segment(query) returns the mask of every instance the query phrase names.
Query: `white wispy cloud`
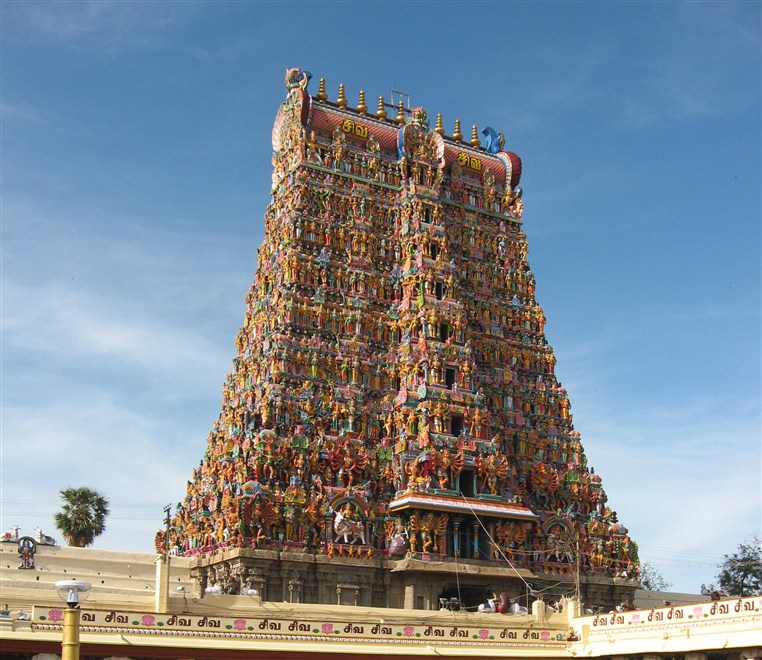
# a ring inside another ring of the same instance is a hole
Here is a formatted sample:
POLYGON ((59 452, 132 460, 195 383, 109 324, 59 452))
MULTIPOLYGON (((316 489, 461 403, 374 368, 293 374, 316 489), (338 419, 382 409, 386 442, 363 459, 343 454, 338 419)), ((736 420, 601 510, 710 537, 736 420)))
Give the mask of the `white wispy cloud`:
POLYGON ((160 42, 156 33, 171 26, 193 8, 171 3, 99 2, 94 0, 85 2, 44 2, 8 3, 4 9, 7 35, 17 41, 32 45, 49 44, 114 53, 121 50, 150 49, 158 47, 160 42))
POLYGON ((622 96, 620 110, 624 124, 634 128, 667 125, 675 121, 688 121, 708 119, 757 107, 759 96, 753 85, 747 88, 736 84, 741 64, 754 56, 758 58, 760 46, 759 31, 754 31, 750 25, 759 25, 759 6, 753 3, 726 3, 718 5, 666 5, 661 7, 683 26, 681 30, 657 31, 644 48, 651 50, 646 57, 639 58, 639 73, 634 75, 632 87, 622 96))
MULTIPOLYGON (((681 579, 679 575, 669 576, 674 567, 672 558, 688 551, 708 562, 731 549, 746 536, 759 531, 761 514, 758 487, 760 476, 759 411, 751 397, 739 400, 729 393, 717 398, 697 392, 664 403, 638 404, 623 410, 620 405, 610 410, 599 404, 585 411, 581 422, 575 419, 575 427, 581 431, 590 463, 602 477, 612 508, 618 512, 620 521, 628 527, 634 540, 647 537, 648 541, 641 549, 642 557, 660 567, 670 579, 681 579)), ((715 573, 707 566, 706 581, 710 582, 715 573)), ((697 585, 682 584, 681 589, 695 589, 697 585)))
POLYGON ((108 358, 166 373, 180 369, 187 373, 195 371, 203 373, 215 369, 221 362, 220 349, 212 344, 209 338, 186 326, 169 326, 160 319, 141 315, 134 307, 134 301, 122 302, 110 296, 81 291, 69 286, 51 286, 41 289, 5 284, 4 291, 6 310, 13 310, 2 317, 6 345, 17 350, 59 355, 64 350, 69 358, 97 362, 108 358), (130 316, 124 313, 125 307, 132 307, 130 316))
POLYGON ((40 108, 26 105, 22 103, 13 103, 5 99, 0 102, 0 113, 4 127, 7 129, 9 126, 21 124, 30 125, 36 128, 53 126, 51 120, 40 108))
POLYGON ((49 534, 54 534, 52 517, 60 507, 59 490, 68 486, 88 485, 102 491, 111 502, 114 517, 105 534, 98 542, 99 547, 150 550, 151 537, 130 538, 129 529, 121 520, 137 517, 154 519, 159 528, 163 503, 175 501, 183 496, 183 486, 199 456, 197 430, 173 410, 170 414, 148 414, 140 408, 140 397, 115 400, 110 395, 93 388, 83 397, 78 393, 60 392, 55 401, 31 401, 26 404, 4 407, 3 436, 2 525, 19 524, 27 534, 38 524, 49 534), (28 491, 31 481, 35 484, 33 492, 28 491))
MULTIPOLYGON (((211 8, 203 3, 121 1, 109 2, 89 0, 73 2, 44 1, 7 3, 4 12, 6 37, 23 46, 49 45, 81 51, 111 55, 140 51, 157 51, 174 52, 202 61, 234 61, 251 53, 257 35, 246 33, 218 40, 177 39, 177 34, 197 16, 211 8)), ((255 3, 248 8, 254 12, 265 11, 255 3)), ((213 9, 219 14, 221 5, 213 9)))
POLYGON ((162 505, 183 498, 183 485, 204 452, 206 435, 218 412, 221 385, 234 353, 233 340, 244 309, 243 301, 230 298, 231 288, 244 290, 250 267, 240 272, 223 257, 229 248, 224 239, 184 235, 167 227, 146 227, 114 217, 106 232, 30 202, 12 206, 11 219, 4 218, 2 303, 3 379, 2 464, 0 525, 19 524, 27 534, 38 524, 54 536, 53 515, 60 506, 58 491, 66 486, 90 485, 102 490, 112 502, 113 516, 98 546, 150 551, 152 519, 159 525, 162 505), (144 534, 132 533, 139 525, 144 534))

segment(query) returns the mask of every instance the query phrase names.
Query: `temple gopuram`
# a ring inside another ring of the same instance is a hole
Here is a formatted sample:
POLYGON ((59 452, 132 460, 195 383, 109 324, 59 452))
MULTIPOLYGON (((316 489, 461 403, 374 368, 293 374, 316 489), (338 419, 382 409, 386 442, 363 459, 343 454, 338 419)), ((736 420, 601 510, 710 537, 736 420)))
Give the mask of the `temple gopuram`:
POLYGON ((230 374, 224 382, 221 412, 210 433, 206 450, 165 532, 157 533, 157 550, 192 558, 191 574, 202 591, 235 593, 256 588, 262 600, 420 609, 473 608, 493 593, 507 592, 520 604, 578 593, 583 601, 613 606, 632 594, 638 585, 637 547, 610 507, 600 478, 587 463, 579 433, 574 430, 569 397, 553 373, 556 358, 544 335, 545 317, 537 301, 522 224, 521 159, 505 148, 503 135, 488 127, 464 140, 459 119, 448 137, 439 114, 431 130, 426 110, 378 100, 377 112, 369 112, 363 91, 355 108, 349 107, 342 84, 336 101, 329 101, 323 79, 315 96, 308 93, 309 73, 293 68, 286 73, 286 97, 274 120, 271 200, 265 214, 265 231, 230 374))

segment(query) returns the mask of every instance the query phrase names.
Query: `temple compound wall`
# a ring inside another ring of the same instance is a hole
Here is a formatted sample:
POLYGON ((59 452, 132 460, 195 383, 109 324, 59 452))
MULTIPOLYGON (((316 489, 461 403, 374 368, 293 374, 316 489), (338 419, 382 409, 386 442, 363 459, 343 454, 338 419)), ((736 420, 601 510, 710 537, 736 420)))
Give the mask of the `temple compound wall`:
MULTIPOLYGON (((190 574, 192 559, 81 548, 68 548, 46 543, 28 545, 28 537, 4 539, 0 546, 0 590, 4 601, 0 616, 0 656, 13 660, 53 660, 61 657, 65 609, 54 584, 61 579, 89 581, 91 590, 78 609, 82 659, 111 660, 174 658, 260 660, 351 657, 359 659, 402 657, 406 659, 432 657, 556 658, 585 657, 619 660, 759 660, 762 656, 762 596, 713 600, 701 595, 671 594, 672 604, 642 606, 642 602, 653 602, 654 592, 635 594, 635 609, 618 609, 585 616, 581 602, 567 598, 553 607, 537 599, 530 608, 502 613, 452 608, 449 600, 436 608, 376 608, 361 604, 307 604, 274 598, 264 600, 248 589, 238 594, 198 593, 190 574), (166 599, 160 598, 165 578, 170 588, 166 599)), ((326 593, 344 599, 346 589, 326 593)), ((431 585, 424 572, 420 577, 424 589, 431 585)), ((394 569, 385 571, 385 576, 395 576, 394 569)), ((221 556, 218 565, 231 559, 221 556)), ((403 561, 418 561, 413 555, 403 561)))
POLYGON ((470 140, 463 140, 459 119, 448 137, 439 114, 432 130, 426 110, 379 102, 376 113, 369 112, 362 92, 356 108, 350 108, 341 85, 337 101, 328 101, 323 80, 316 95, 308 93, 309 74, 294 68, 286 75, 286 98, 277 113, 272 133, 273 171, 264 235, 230 374, 225 378, 221 411, 209 435, 206 450, 171 521, 169 538, 157 533, 157 549, 195 559, 193 573, 201 588, 258 588, 264 597, 312 603, 351 602, 384 607, 435 608, 444 597, 472 606, 496 590, 529 601, 541 592, 551 599, 575 590, 577 574, 583 598, 614 606, 637 587, 637 547, 609 504, 601 479, 587 461, 566 391, 553 373, 556 358, 544 335, 545 316, 537 300, 522 221, 521 160, 494 129, 472 127, 470 140))

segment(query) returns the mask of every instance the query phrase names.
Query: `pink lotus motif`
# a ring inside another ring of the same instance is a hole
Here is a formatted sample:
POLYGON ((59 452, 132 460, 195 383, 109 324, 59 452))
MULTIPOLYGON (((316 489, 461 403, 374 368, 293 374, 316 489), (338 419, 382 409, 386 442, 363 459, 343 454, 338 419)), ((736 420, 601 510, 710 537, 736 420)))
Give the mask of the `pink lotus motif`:
POLYGON ((143 615, 141 621, 143 626, 151 626, 155 625, 155 617, 152 615, 143 615))
POLYGON ((246 628, 246 621, 242 619, 236 619, 233 623, 233 628, 236 630, 245 630, 246 628))
POLYGON ((55 609, 48 612, 48 617, 51 622, 58 622, 63 620, 63 611, 59 609, 55 609))
POLYGON ((634 623, 636 624, 640 622, 640 616, 639 614, 636 614, 632 615, 632 623, 634 623))
POLYGON ((414 634, 414 627, 412 626, 405 626, 403 629, 403 635, 406 637, 412 637, 414 634))
POLYGON ((487 629, 480 629, 478 634, 480 639, 488 639, 489 637, 489 630, 487 629))
POLYGON ((701 607, 694 607, 693 610, 693 614, 696 618, 700 618, 702 615, 702 611, 703 611, 701 607))
POLYGON ((540 639, 543 641, 548 641, 551 637, 551 635, 549 631, 542 631, 540 634, 540 639))
POLYGON ((322 624, 322 630, 323 634, 332 634, 334 631, 334 627, 332 623, 326 623, 322 624))

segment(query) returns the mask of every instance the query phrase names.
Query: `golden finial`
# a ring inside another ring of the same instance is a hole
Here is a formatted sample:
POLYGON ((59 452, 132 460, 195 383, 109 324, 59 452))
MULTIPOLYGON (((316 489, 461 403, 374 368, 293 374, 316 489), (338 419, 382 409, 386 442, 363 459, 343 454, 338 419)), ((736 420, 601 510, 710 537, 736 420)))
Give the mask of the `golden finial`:
POLYGON ((471 146, 475 147, 477 148, 481 146, 478 134, 477 126, 473 124, 472 129, 472 133, 470 142, 471 146))
POLYGON ((378 108, 376 113, 376 117, 380 119, 386 119, 388 115, 385 109, 384 99, 383 96, 379 96, 378 101, 378 108))
POLYGON ((339 108, 344 109, 346 108, 348 104, 347 100, 345 96, 345 87, 343 83, 340 83, 339 88, 339 96, 336 103, 339 108))
POLYGON ((397 124, 402 125, 405 123, 405 119, 403 101, 400 99, 398 107, 398 112, 395 120, 397 124))
POLYGON ((436 122, 435 126, 434 131, 441 135, 443 135, 444 134, 444 130, 442 122, 442 117, 441 113, 438 113, 436 118, 436 122))
POLYGON ((455 128, 452 137, 455 142, 461 142, 463 137, 461 130, 461 123, 459 119, 455 119, 455 128))
POLYGON ((356 108, 357 112, 361 115, 366 115, 368 110, 365 98, 365 94, 362 89, 359 93, 359 100, 358 104, 356 108))
POLYGON ((325 79, 321 78, 319 82, 319 89, 316 98, 319 101, 323 102, 327 100, 327 96, 325 79))

